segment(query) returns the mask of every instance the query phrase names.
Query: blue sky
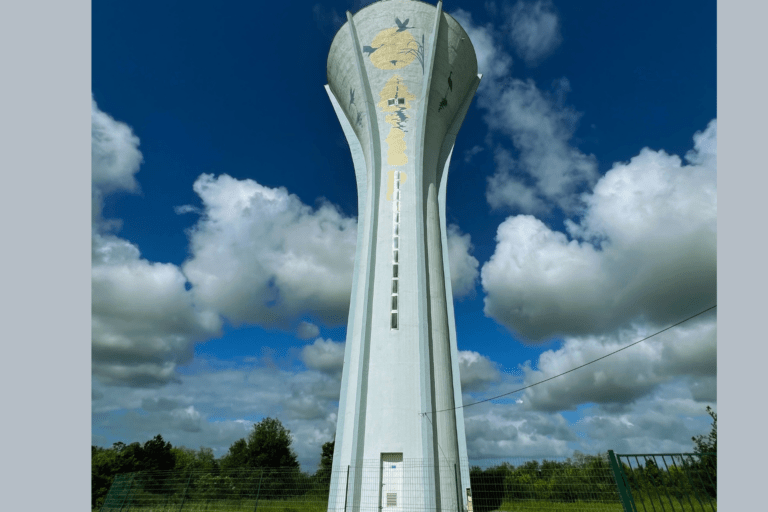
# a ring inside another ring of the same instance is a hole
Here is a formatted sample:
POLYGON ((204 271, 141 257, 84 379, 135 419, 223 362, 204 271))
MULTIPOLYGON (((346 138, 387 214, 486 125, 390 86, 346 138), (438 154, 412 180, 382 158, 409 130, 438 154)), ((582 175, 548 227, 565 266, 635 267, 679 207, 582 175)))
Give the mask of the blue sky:
MULTIPOLYGON (((348 9, 355 12, 370 2, 233 3, 213 8, 205 2, 96 2, 92 7, 93 297, 92 444, 144 441, 159 433, 175 445, 212 447, 219 456, 264 416, 279 417, 295 435, 294 448, 307 469, 318 463, 322 443, 333 438, 356 232, 357 195, 349 150, 324 88, 327 50, 348 9)), ((457 2, 443 4, 470 34, 484 78, 455 144, 446 200, 458 344, 465 404, 504 393, 584 364, 716 303, 716 2, 457 2)), ((708 404, 716 408, 716 319, 712 312, 610 358, 499 401, 468 407, 465 412, 470 459, 616 450, 621 453, 689 451, 691 436, 709 432, 708 404)))

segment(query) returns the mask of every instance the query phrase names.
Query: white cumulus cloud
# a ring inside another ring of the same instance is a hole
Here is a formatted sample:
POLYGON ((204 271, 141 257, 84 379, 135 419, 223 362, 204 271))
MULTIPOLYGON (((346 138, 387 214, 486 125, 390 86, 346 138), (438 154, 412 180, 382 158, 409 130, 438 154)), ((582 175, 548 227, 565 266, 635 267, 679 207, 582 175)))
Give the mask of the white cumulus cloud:
POLYGON ((494 156, 497 167, 496 173, 488 178, 486 197, 488 202, 493 209, 511 208, 526 213, 542 213, 548 210, 546 202, 540 198, 535 187, 524 183, 520 176, 515 176, 513 172, 517 165, 510 152, 503 148, 498 148, 494 156))
POLYGON ((309 339, 318 336, 320 331, 318 326, 312 323, 304 321, 301 321, 297 329, 297 336, 301 339, 309 339))
POLYGON ((463 392, 479 391, 484 389, 491 383, 499 382, 501 377, 497 364, 486 357, 474 351, 463 351, 458 351, 461 388, 463 392))
MULTIPOLYGON (((690 383, 705 383, 716 376, 717 351, 715 318, 712 314, 700 320, 687 323, 584 367, 544 384, 525 389, 525 409, 548 412, 575 410, 577 405, 584 403, 595 403, 622 409, 642 398, 657 392, 660 386, 681 379, 690 383)), ((540 355, 537 370, 524 366, 525 385, 529 385, 578 367, 631 344, 652 333, 645 326, 625 329, 606 335, 567 338, 560 349, 546 351, 540 355)))
POLYGON ((551 1, 547 0, 533 2, 518 1, 512 8, 507 11, 508 20, 507 27, 509 37, 518 55, 530 65, 536 64, 549 55, 557 48, 562 40, 560 33, 560 24, 558 15, 551 1))
POLYGON ((489 181, 487 197, 492 207, 510 207, 541 208, 539 197, 558 205, 563 211, 572 211, 579 206, 578 193, 586 187, 593 185, 598 177, 596 160, 594 156, 584 154, 570 144, 579 116, 573 108, 560 104, 569 86, 567 80, 559 80, 553 94, 545 94, 530 80, 512 79, 494 95, 481 96, 478 103, 486 112, 485 119, 490 129, 509 136, 519 156, 515 166, 511 166, 509 159, 497 158, 497 171, 489 181), (516 195, 519 191, 517 187, 504 186, 513 181, 513 169, 531 179, 533 188, 522 199, 516 195))
POLYGON ((311 344, 302 348, 300 357, 308 368, 333 375, 340 374, 342 370, 344 358, 345 342, 335 342, 329 339, 325 340, 319 338, 311 344))
POLYGON ((478 270, 479 264, 478 260, 471 254, 473 249, 470 234, 462 234, 459 228, 454 223, 447 226, 447 237, 448 251, 452 291, 454 297, 458 298, 470 295, 475 291, 475 287, 479 272, 478 270))
POLYGON ((469 36, 475 51, 478 65, 478 73, 483 75, 480 86, 481 91, 491 85, 494 81, 508 76, 511 70, 512 59, 494 40, 494 30, 492 24, 481 26, 475 24, 470 13, 461 9, 457 9, 450 13, 459 23, 469 36))
POLYGON ((307 206, 285 189, 264 187, 252 180, 238 180, 226 175, 203 174, 195 181, 194 190, 202 199, 204 212, 197 224, 190 230, 190 246, 192 257, 182 266, 192 285, 195 298, 237 323, 247 322, 268 326, 286 326, 303 313, 310 312, 326 324, 340 324, 346 320, 350 294, 357 230, 356 219, 343 216, 333 205, 325 204, 316 209, 307 206))
POLYGON ((509 217, 498 228, 496 250, 481 272, 481 281, 486 294, 485 313, 529 340, 541 340, 557 335, 577 335, 610 331, 637 319, 657 326, 672 323, 714 304, 716 297, 716 163, 715 153, 716 121, 712 121, 704 132, 696 134, 693 150, 686 156, 687 166, 676 156, 645 148, 629 162, 616 164, 596 185, 592 193, 583 197, 586 207, 582 219, 567 221, 569 235, 551 229, 539 220, 529 216, 509 217))
POLYGON ((100 110, 94 101, 92 107, 92 189, 93 205, 92 252, 92 371, 103 383, 112 385, 157 386, 176 380, 175 366, 191 359, 193 343, 213 337, 219 330, 220 320, 214 311, 197 308, 185 286, 186 278, 176 265, 150 262, 141 257, 137 246, 113 234, 118 222, 102 219, 102 200, 107 194, 119 190, 135 191, 139 188, 134 176, 142 160, 138 147, 139 140, 128 126, 115 120, 100 110))
MULTIPOLYGON (((467 32, 475 48, 478 59, 478 72, 484 74, 477 94, 479 107, 485 112, 484 119, 492 134, 502 134, 514 145, 516 160, 507 149, 496 150, 496 173, 489 179, 486 197, 493 208, 509 208, 525 213, 542 213, 554 205, 567 212, 572 212, 580 208, 579 194, 593 185, 598 179, 597 164, 594 155, 586 155, 570 143, 581 115, 573 108, 565 104, 565 98, 570 89, 570 82, 564 77, 553 82, 551 91, 542 91, 531 79, 523 80, 511 77, 511 58, 500 41, 506 36, 499 32, 490 24, 484 26, 475 24, 470 14, 459 8, 453 15, 467 32)), ((507 13, 506 31, 519 41, 518 48, 529 59, 541 59, 559 43, 558 18, 549 2, 519 3, 507 13)))
POLYGON ((139 148, 139 139, 126 124, 118 121, 99 109, 96 103, 92 98, 92 182, 94 187, 103 193, 108 193, 119 189, 134 191, 138 189, 138 183, 134 176, 138 171, 143 158, 139 148))

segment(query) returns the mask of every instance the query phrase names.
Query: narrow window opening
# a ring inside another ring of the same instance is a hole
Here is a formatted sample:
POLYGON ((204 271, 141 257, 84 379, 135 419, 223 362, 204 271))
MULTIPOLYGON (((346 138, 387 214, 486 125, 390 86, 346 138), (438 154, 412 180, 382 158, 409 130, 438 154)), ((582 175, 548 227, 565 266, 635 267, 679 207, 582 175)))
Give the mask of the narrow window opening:
POLYGON ((398 236, 399 234, 399 224, 395 224, 394 227, 394 232, 395 236, 398 236))
POLYGON ((398 317, 397 312, 392 312, 391 317, 391 328, 393 329, 397 329, 398 327, 398 317))
POLYGON ((398 98, 398 104, 402 105, 405 104, 405 98, 398 98))
POLYGON ((397 279, 393 279, 392 284, 392 292, 393 294, 397 294, 398 292, 398 281, 397 279))
POLYGON ((393 266, 393 276, 394 278, 398 278, 398 265, 396 264, 394 265, 393 266))
POLYGON ((395 105, 395 99, 389 99, 388 102, 388 106, 392 106, 395 105))
POLYGON ((395 311, 398 309, 397 304, 397 295, 393 295, 392 298, 392 310, 395 311))
POLYGON ((400 252, 396 250, 394 251, 393 252, 393 261, 394 263, 398 263, 398 252, 400 252))
POLYGON ((396 235, 394 238, 394 248, 396 249, 400 248, 399 247, 398 241, 399 239, 396 235))

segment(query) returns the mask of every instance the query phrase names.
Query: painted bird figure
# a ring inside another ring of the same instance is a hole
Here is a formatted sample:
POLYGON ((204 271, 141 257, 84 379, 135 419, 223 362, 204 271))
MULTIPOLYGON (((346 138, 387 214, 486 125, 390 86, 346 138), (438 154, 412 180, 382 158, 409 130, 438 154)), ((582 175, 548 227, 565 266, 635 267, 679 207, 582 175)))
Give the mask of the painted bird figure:
POLYGON ((350 98, 349 103, 350 105, 354 104, 354 89, 350 88, 350 98))
POLYGON ((451 91, 452 91, 452 80, 451 78, 452 70, 449 74, 448 80, 448 84, 451 91))
POLYGON ((403 22, 401 22, 399 18, 395 17, 395 21, 398 26, 398 30, 395 32, 400 32, 405 30, 407 28, 415 28, 413 27, 407 27, 407 25, 409 21, 409 19, 407 19, 403 22))

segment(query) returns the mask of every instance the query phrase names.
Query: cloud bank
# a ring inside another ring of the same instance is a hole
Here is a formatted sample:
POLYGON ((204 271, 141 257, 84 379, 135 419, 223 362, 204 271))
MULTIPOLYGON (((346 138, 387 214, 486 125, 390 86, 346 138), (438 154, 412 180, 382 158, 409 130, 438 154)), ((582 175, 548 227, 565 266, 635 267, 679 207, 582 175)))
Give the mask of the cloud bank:
POLYGON ((118 190, 138 191, 138 184, 134 177, 142 160, 138 139, 127 125, 116 121, 99 109, 94 101, 92 105, 92 186, 93 208, 92 243, 92 358, 93 372, 104 384, 127 384, 140 387, 158 386, 177 380, 175 366, 191 360, 194 343, 213 337, 218 333, 220 326, 219 317, 214 311, 196 306, 191 295, 185 288, 186 278, 176 265, 151 262, 143 259, 137 246, 113 234, 120 223, 102 218, 102 202, 105 195, 118 190))
POLYGON ((673 323, 714 304, 716 300, 716 123, 714 119, 705 130, 694 135, 694 148, 686 155, 687 165, 677 156, 645 148, 628 163, 618 163, 599 180, 592 193, 583 197, 586 209, 581 219, 567 221, 568 235, 551 229, 533 216, 520 215, 508 218, 498 228, 496 250, 481 272, 486 314, 513 331, 532 341, 543 340, 556 335, 575 335, 604 332, 641 320, 656 326, 673 323))

